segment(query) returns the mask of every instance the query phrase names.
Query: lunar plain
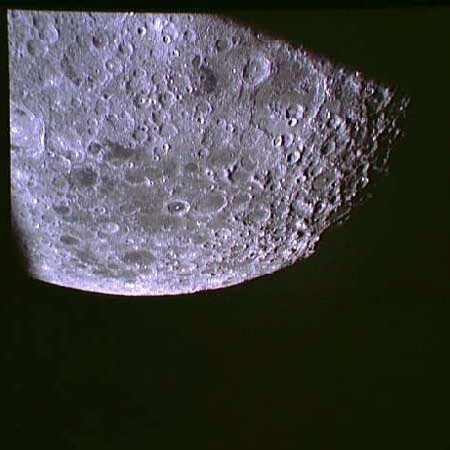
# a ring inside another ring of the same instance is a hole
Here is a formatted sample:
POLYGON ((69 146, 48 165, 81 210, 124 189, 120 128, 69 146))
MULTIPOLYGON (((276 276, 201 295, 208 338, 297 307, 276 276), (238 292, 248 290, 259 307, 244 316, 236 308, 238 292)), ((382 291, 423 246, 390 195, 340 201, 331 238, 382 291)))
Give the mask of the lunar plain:
POLYGON ((11 209, 32 277, 52 284, 101 293, 125 295, 174 295, 226 287, 275 272, 312 255, 324 231, 349 216, 354 202, 375 176, 385 173, 391 151, 402 132, 400 124, 410 99, 355 72, 302 49, 219 16, 204 14, 87 13, 9 10, 8 15, 10 98, 11 209))

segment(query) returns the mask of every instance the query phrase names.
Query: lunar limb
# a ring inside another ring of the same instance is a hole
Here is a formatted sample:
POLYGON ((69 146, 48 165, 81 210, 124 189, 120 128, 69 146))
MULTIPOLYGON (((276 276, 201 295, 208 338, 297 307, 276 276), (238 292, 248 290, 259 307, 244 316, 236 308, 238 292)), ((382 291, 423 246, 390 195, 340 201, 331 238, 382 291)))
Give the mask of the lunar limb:
POLYGON ((25 248, 31 276, 53 284, 95 292, 126 295, 172 295, 226 287, 276 271, 312 255, 324 230, 347 217, 355 200, 377 174, 385 172, 391 148, 401 134, 400 122, 410 100, 354 71, 335 65, 304 50, 218 16, 198 14, 133 14, 8 11, 9 41, 11 174, 12 213, 25 248))

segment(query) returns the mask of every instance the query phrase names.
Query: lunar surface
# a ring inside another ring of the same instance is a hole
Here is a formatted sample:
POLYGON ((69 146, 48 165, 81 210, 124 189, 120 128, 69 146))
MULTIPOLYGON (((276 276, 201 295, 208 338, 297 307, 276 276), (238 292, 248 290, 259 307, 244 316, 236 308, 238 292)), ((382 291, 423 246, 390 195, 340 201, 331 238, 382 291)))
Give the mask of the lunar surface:
POLYGON ((128 295, 172 295, 226 287, 273 272, 312 255, 323 231, 346 218, 355 200, 376 174, 384 174, 392 145, 402 133, 399 123, 410 101, 395 90, 364 78, 363 74, 338 66, 300 47, 273 38, 219 16, 198 14, 68 13, 9 11, 11 190, 12 213, 23 245, 31 276, 50 283, 95 292, 128 295))

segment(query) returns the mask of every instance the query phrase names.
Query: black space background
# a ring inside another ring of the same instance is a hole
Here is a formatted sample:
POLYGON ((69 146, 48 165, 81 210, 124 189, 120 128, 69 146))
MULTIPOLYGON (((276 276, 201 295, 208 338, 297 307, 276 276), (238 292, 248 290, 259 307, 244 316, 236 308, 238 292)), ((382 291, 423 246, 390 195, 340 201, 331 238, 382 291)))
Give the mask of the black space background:
MULTIPOLYGON (((449 291, 450 9, 419 7, 431 2, 390 2, 391 7, 378 10, 348 8, 359 4, 350 2, 338 9, 238 10, 238 5, 227 13, 363 72, 367 77, 398 86, 412 98, 405 124, 405 135, 392 154, 389 174, 372 189, 373 197, 356 209, 350 221, 324 235, 314 256, 280 272, 227 289, 176 297, 131 298, 100 295, 49 285, 24 276, 15 236, 9 232, 9 182, 8 131, 2 133, 3 236, 0 332, 1 430, 0 445, 6 449, 37 447, 65 449, 267 449, 450 449, 449 291)), ((1 102, 5 131, 8 127, 7 64, 2 64, 1 102)), ((14 5, 37 7, 74 7, 74 2, 44 5, 40 1, 14 5)), ((2 18, 2 61, 7 61, 6 18, 2 18)), ((377 6, 377 2, 360 2, 364 6, 377 6)))

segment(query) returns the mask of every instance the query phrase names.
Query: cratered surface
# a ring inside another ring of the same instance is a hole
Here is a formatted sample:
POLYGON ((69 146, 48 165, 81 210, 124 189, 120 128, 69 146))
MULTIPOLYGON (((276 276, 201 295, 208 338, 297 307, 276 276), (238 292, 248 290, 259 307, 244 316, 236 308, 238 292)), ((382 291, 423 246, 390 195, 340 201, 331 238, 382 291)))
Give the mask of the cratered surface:
POLYGON ((214 15, 70 13, 8 11, 9 38, 12 212, 25 248, 31 276, 55 284, 90 291, 127 295, 168 295, 220 288, 273 272, 313 254, 316 243, 327 228, 346 217, 354 201, 376 173, 384 173, 392 144, 400 133, 399 122, 409 101, 393 89, 365 79, 361 73, 342 68, 305 50, 214 15))

